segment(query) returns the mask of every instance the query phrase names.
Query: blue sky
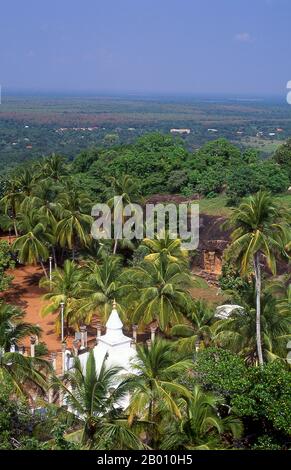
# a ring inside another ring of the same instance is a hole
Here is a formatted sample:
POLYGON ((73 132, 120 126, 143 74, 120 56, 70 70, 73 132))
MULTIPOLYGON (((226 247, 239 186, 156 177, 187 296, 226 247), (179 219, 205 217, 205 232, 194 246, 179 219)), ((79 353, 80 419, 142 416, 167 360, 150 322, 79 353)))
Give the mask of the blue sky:
POLYGON ((287 81, 291 79, 291 0, 85 0, 81 1, 71 0, 12 0, 8 2, 2 2, 0 14, 0 82, 4 89, 71 90, 108 92, 191 93, 284 94, 287 81))

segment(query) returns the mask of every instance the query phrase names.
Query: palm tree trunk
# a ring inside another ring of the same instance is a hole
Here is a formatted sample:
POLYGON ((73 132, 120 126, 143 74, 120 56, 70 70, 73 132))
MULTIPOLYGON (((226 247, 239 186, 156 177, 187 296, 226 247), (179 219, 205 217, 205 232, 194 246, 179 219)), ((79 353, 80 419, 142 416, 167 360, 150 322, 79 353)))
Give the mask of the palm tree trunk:
POLYGON ((122 234, 122 230, 119 230, 115 239, 114 243, 113 254, 115 255, 117 251, 118 242, 120 239, 122 234))
POLYGON ((14 203, 12 206, 12 214, 13 224, 14 228, 15 236, 18 237, 18 233, 16 221, 16 219, 17 213, 16 208, 14 203))
POLYGON ((18 237, 18 233, 16 224, 16 220, 14 218, 13 220, 13 224, 14 228, 15 236, 18 237))
POLYGON ((43 270, 45 276, 48 280, 48 277, 47 272, 43 263, 43 261, 40 261, 41 266, 43 270))
POLYGON ((72 260, 75 261, 75 241, 74 232, 72 235, 72 260))
POLYGON ((151 433, 150 440, 152 448, 155 448, 156 444, 156 438, 155 419, 155 402, 153 394, 153 388, 152 383, 150 383, 151 397, 149 404, 149 420, 151 421, 151 425, 150 430, 151 428, 151 433))
POLYGON ((65 325, 66 325, 65 332, 66 334, 64 335, 65 337, 68 336, 69 328, 69 319, 67 315, 65 325))
POLYGON ((56 251, 54 246, 52 246, 52 252, 53 256, 54 264, 55 269, 57 269, 57 262, 56 255, 56 251))
POLYGON ((62 247, 61 252, 61 256, 60 254, 61 260, 61 264, 63 264, 64 258, 64 250, 62 247))
POLYGON ((257 352, 260 366, 264 364, 262 351, 261 328, 261 275, 260 256, 259 252, 255 254, 253 262, 254 262, 255 279, 256 289, 256 332, 257 352))

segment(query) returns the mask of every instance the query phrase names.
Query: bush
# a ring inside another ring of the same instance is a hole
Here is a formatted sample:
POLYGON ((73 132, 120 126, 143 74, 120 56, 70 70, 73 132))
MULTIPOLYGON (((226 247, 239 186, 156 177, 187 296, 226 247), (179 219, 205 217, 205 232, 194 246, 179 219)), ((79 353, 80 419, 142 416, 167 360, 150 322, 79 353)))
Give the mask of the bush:
POLYGON ((195 374, 199 383, 207 390, 215 392, 229 400, 236 394, 243 394, 248 389, 249 381, 247 377, 248 371, 243 359, 229 351, 217 348, 209 348, 199 353, 194 367, 195 374))
POLYGON ((291 375, 282 362, 278 361, 267 364, 262 368, 258 367, 252 367, 248 369, 248 378, 249 384, 246 393, 233 395, 232 402, 240 416, 248 416, 255 420, 259 420, 263 423, 263 427, 272 431, 279 431, 287 436, 291 435, 291 375))
POLYGON ((229 351, 215 348, 209 348, 199 353, 194 366, 194 372, 192 379, 188 379, 190 385, 198 381, 206 390, 211 390, 224 398, 226 404, 243 420, 245 428, 250 436, 250 444, 256 438, 256 446, 273 446, 280 442, 282 447, 286 448, 290 446, 291 424, 291 373, 281 361, 276 361, 266 364, 262 367, 247 367, 242 359, 229 351), (265 437, 259 434, 269 435, 270 441, 266 441, 265 437))
POLYGON ((6 270, 14 268, 15 264, 11 256, 10 249, 8 242, 2 240, 1 242, 0 240, 0 292, 6 290, 9 286, 13 278, 12 276, 6 274, 6 270))
POLYGON ((252 447, 253 450, 281 450, 281 446, 271 437, 267 435, 262 435, 264 436, 260 436, 256 442, 252 447))

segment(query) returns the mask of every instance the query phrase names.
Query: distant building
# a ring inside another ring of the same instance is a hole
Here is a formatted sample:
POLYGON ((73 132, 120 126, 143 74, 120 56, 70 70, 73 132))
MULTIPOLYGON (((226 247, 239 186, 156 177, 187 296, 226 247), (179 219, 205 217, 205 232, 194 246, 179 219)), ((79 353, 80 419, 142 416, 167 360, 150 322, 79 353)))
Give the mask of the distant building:
POLYGON ((174 128, 170 130, 171 133, 176 134, 188 134, 186 135, 190 134, 191 130, 187 128, 174 128))
POLYGON ((273 132, 272 132, 268 134, 270 135, 268 136, 275 136, 277 134, 273 132))
POLYGON ((239 312, 239 311, 243 312, 243 307, 238 305, 224 304, 225 305, 218 306, 216 309, 215 314, 215 318, 223 319, 227 319, 233 312, 239 312))

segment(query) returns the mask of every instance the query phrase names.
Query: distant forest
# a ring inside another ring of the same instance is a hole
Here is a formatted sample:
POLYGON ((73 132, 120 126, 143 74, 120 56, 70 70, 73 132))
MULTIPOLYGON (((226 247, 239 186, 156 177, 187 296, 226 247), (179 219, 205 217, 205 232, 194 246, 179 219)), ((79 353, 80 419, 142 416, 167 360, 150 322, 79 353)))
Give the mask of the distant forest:
MULTIPOLYGON (((112 195, 112 180, 119 180, 128 175, 134 182, 136 197, 145 197, 156 194, 178 194, 184 196, 188 199, 206 198, 210 199, 220 195, 226 196, 228 205, 235 205, 240 202, 241 198, 263 189, 275 194, 285 193, 291 185, 291 139, 279 146, 272 156, 266 159, 260 158, 260 153, 253 148, 243 149, 227 140, 222 138, 208 142, 195 151, 188 150, 183 139, 178 139, 170 135, 165 135, 158 133, 151 133, 138 138, 132 143, 107 147, 92 147, 82 151, 73 159, 67 159, 60 155, 55 154, 62 163, 62 176, 70 181, 70 185, 78 190, 84 190, 92 200, 107 201, 112 195)), ((1 195, 6 193, 12 179, 20 175, 25 180, 27 174, 27 180, 25 184, 29 185, 31 173, 37 173, 37 168, 46 160, 46 156, 37 160, 30 160, 3 172, 1 178, 1 195)))
POLYGON ((279 145, 285 142, 291 134, 291 109, 284 100, 240 100, 228 99, 204 100, 200 98, 130 98, 59 96, 8 96, 4 94, 0 108, 0 172, 5 172, 7 168, 34 159, 49 155, 54 152, 62 155, 71 161, 82 151, 88 148, 113 148, 134 143, 144 134, 159 132, 168 137, 173 129, 188 129, 188 134, 172 134, 178 142, 183 142, 186 149, 192 153, 207 142, 224 138, 237 145, 243 150, 247 148, 254 148, 258 150, 261 158, 271 157, 279 145))

